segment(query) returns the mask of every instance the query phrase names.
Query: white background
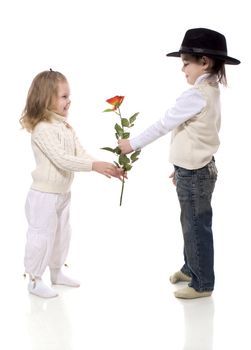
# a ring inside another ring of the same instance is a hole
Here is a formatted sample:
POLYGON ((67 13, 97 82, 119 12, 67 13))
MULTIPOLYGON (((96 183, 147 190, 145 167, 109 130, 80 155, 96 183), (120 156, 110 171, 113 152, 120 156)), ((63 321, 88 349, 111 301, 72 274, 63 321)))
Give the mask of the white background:
POLYGON ((0 261, 2 280, 1 315, 5 325, 3 339, 7 341, 6 350, 22 344, 28 349, 94 350, 99 349, 159 349, 249 349, 248 327, 241 321, 250 308, 249 294, 250 246, 250 196, 249 175, 250 151, 250 58, 249 13, 247 1, 175 1, 160 0, 150 1, 92 0, 88 1, 42 0, 9 0, 0 4, 1 60, 1 125, 0 132, 1 168, 1 227, 0 261), (119 208, 120 183, 94 173, 77 173, 72 188, 72 215, 73 237, 68 263, 83 284, 79 290, 62 290, 63 295, 55 301, 40 301, 26 295, 26 284, 22 280, 26 222, 24 214, 25 197, 30 185, 34 162, 30 147, 30 135, 20 130, 19 119, 25 104, 28 89, 34 76, 41 71, 51 68, 65 74, 71 87, 72 104, 69 119, 85 148, 99 159, 113 161, 113 155, 100 150, 101 146, 116 146, 113 128, 116 121, 115 115, 101 113, 108 106, 104 100, 115 95, 126 96, 121 109, 124 117, 141 112, 131 132, 133 136, 158 119, 187 86, 182 72, 180 58, 166 58, 166 53, 178 50, 186 30, 195 27, 207 27, 223 33, 227 39, 229 55, 242 60, 240 66, 227 66, 228 88, 222 88, 222 114, 221 147, 216 156, 219 178, 213 199, 214 215, 216 288, 213 300, 182 304, 172 296, 173 288, 168 282, 168 276, 182 264, 182 241, 179 220, 179 208, 174 187, 168 178, 173 166, 168 163, 169 135, 146 147, 130 173, 125 189, 123 206, 119 208), (199 329, 205 319, 203 331, 199 329))

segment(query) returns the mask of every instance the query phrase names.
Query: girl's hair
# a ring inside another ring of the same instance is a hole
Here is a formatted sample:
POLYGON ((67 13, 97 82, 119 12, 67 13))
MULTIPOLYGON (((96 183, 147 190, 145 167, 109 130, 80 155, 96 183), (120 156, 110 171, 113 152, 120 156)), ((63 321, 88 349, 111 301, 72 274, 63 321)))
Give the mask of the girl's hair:
POLYGON ((227 86, 227 80, 225 68, 225 64, 223 60, 216 58, 212 56, 211 57, 206 55, 200 55, 187 54, 183 54, 183 57, 188 60, 192 60, 197 62, 202 59, 203 56, 204 56, 208 57, 211 61, 212 63, 209 69, 208 73, 210 73, 210 76, 216 75, 218 79, 218 82, 224 85, 225 86, 227 86))
POLYGON ((50 70, 48 71, 44 71, 38 74, 33 80, 31 85, 29 89, 25 107, 22 114, 20 119, 20 123, 27 131, 31 132, 39 122, 43 120, 50 121, 51 117, 50 109, 52 106, 53 98, 57 96, 58 90, 58 86, 59 82, 67 82, 66 77, 62 73, 50 70))

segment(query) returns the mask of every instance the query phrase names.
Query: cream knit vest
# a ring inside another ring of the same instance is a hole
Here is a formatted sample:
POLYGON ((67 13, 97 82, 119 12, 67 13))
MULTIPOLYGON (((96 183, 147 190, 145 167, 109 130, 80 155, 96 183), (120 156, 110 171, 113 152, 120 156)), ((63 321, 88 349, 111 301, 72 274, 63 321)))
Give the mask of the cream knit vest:
POLYGON ((75 171, 91 171, 94 158, 87 154, 79 142, 74 131, 66 122, 66 118, 65 118, 53 113, 51 122, 40 122, 35 128, 32 133, 31 140, 32 147, 36 163, 36 167, 32 174, 33 182, 31 188, 42 192, 61 193, 65 193, 69 191, 72 183, 75 171))
POLYGON ((194 87, 198 89, 204 97, 206 101, 206 105, 202 110, 202 111, 175 129, 173 130, 171 138, 170 155, 169 161, 173 164, 190 170, 201 168, 211 161, 212 157, 218 149, 220 142, 218 133, 219 133, 221 117, 220 106, 220 91, 217 83, 210 83, 204 80, 204 82, 194 87))

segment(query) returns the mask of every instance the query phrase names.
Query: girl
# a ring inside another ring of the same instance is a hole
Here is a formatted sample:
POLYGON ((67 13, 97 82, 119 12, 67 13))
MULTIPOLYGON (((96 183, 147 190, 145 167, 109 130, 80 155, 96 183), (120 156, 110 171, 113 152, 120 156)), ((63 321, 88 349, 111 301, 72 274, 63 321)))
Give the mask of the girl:
POLYGON ((71 193, 70 189, 75 171, 95 171, 108 177, 114 176, 121 179, 122 175, 120 170, 113 164, 96 160, 83 149, 76 136, 74 131, 67 121, 67 117, 70 104, 70 89, 66 78, 63 74, 51 70, 39 73, 34 79, 29 90, 26 105, 19 123, 31 134, 31 143, 36 163, 36 167, 32 174, 33 182, 27 197, 25 209, 29 226, 28 229, 24 260, 25 270, 30 276, 28 287, 29 292, 44 298, 57 297, 57 292, 43 282, 42 277, 47 265, 50 269, 51 284, 61 284, 74 287, 78 287, 80 283, 62 274, 61 268, 65 261, 69 248, 71 232, 69 220, 69 213, 71 193))
POLYGON ((181 57, 183 64, 182 70, 185 74, 186 80, 193 87, 183 93, 177 100, 173 108, 169 109, 161 119, 147 129, 137 137, 131 140, 118 140, 119 146, 123 154, 142 148, 172 130, 170 153, 170 162, 174 164, 174 172, 171 176, 176 187, 181 209, 181 223, 184 241, 184 264, 180 270, 170 277, 171 284, 181 281, 188 281, 190 285, 175 292, 175 297, 190 299, 210 296, 214 288, 214 258, 212 224, 212 215, 211 200, 217 176, 214 156, 219 146, 219 133, 221 117, 220 104, 220 93, 218 83, 226 84, 225 64, 238 65, 240 61, 227 55, 226 39, 221 33, 205 28, 195 28, 187 31, 179 51, 166 54, 171 57, 181 57))

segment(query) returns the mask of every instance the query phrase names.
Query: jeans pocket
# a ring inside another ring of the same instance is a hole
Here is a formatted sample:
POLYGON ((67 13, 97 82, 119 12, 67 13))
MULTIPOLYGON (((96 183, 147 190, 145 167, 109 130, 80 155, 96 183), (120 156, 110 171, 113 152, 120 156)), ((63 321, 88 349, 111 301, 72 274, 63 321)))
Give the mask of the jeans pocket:
POLYGON ((176 173, 178 177, 183 178, 188 178, 192 177, 192 171, 181 167, 177 167, 176 171, 175 169, 175 173, 176 173))

